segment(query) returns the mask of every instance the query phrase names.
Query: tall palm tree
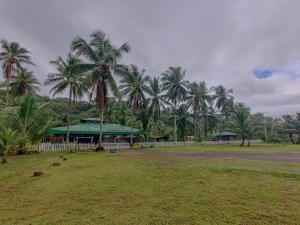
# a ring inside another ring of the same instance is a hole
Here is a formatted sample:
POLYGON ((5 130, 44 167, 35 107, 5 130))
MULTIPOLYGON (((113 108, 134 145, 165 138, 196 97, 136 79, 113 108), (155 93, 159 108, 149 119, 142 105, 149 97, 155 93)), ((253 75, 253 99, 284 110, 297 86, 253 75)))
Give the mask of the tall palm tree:
POLYGON ((124 68, 120 69, 122 66, 117 63, 118 59, 122 57, 123 53, 128 53, 130 49, 129 45, 125 43, 118 48, 112 45, 109 39, 101 32, 95 32, 91 34, 91 40, 88 42, 80 37, 75 38, 72 43, 72 49, 76 52, 77 56, 83 56, 86 58, 87 62, 82 63, 78 68, 79 68, 86 73, 89 81, 90 94, 91 99, 95 94, 96 103, 99 109, 100 113, 100 127, 98 147, 97 149, 103 149, 102 144, 102 139, 103 119, 104 112, 107 106, 107 101, 108 93, 109 89, 114 95, 118 95, 118 87, 114 78, 113 73, 118 74, 122 72, 124 68))
POLYGON ((32 71, 28 71, 27 69, 19 69, 17 75, 18 76, 13 77, 11 83, 9 84, 10 86, 10 91, 13 96, 20 97, 24 95, 25 95, 25 93, 29 92, 33 94, 37 94, 35 93, 40 90, 38 86, 36 85, 40 85, 39 81, 37 79, 34 75, 32 71))
POLYGON ((234 121, 237 128, 240 134, 242 141, 241 145, 243 146, 248 133, 250 133, 250 132, 252 128, 250 117, 250 110, 245 104, 241 103, 237 103, 235 106, 234 115, 234 121))
POLYGON ((76 68, 76 65, 79 65, 82 61, 76 57, 69 54, 66 60, 59 56, 56 60, 51 61, 50 63, 56 66, 57 72, 49 74, 47 80, 45 81, 45 85, 54 85, 50 91, 54 96, 62 93, 68 90, 69 98, 67 118, 67 142, 69 142, 69 128, 71 123, 70 118, 72 101, 75 101, 77 97, 81 98, 83 95, 85 84, 85 78, 82 72, 76 68))
POLYGON ((208 120, 210 116, 212 109, 212 98, 211 91, 213 91, 209 88, 207 86, 206 82, 203 81, 198 83, 197 91, 199 95, 200 107, 200 116, 202 120, 203 127, 202 138, 204 141, 207 137, 207 126, 208 120))
POLYGON ((120 81, 120 88, 122 95, 124 95, 128 97, 128 102, 130 106, 131 104, 132 109, 131 122, 131 146, 133 143, 133 136, 134 116, 135 114, 137 109, 138 109, 146 102, 146 98, 145 93, 149 93, 149 89, 147 85, 148 81, 149 83, 150 77, 146 75, 145 74, 145 69, 139 70, 137 66, 133 65, 130 65, 126 70, 120 81))
POLYGON ((193 113, 194 133, 194 138, 196 138, 197 140, 198 135, 197 130, 198 132, 197 125, 197 117, 199 113, 200 107, 201 109, 202 97, 202 90, 200 84, 196 83, 198 82, 194 82, 189 85, 187 100, 187 106, 192 108, 193 113))
POLYGON ((188 130, 193 130, 191 129, 193 126, 193 121, 190 114, 188 110, 189 106, 186 104, 181 104, 178 109, 177 112, 177 117, 178 123, 177 121, 178 127, 178 135, 181 140, 185 140, 186 134, 188 130))
POLYGON ((174 128, 173 133, 174 137, 174 141, 177 142, 177 133, 176 114, 176 110, 179 103, 184 100, 187 94, 187 89, 189 85, 188 81, 184 80, 185 76, 185 71, 184 69, 183 71, 181 67, 169 67, 169 69, 163 73, 162 74, 163 90, 166 90, 166 99, 169 100, 172 107, 173 112, 174 128))
POLYGON ((231 89, 226 89, 224 86, 220 85, 214 88, 215 93, 214 97, 216 100, 216 106, 221 113, 222 113, 227 117, 229 112, 233 109, 233 105, 234 97, 232 96, 233 90, 231 89))
MULTIPOLYGON (((20 44, 16 42, 8 42, 8 41, 4 39, 0 41, 2 49, 0 53, 0 60, 2 63, 2 67, 4 78, 8 84, 9 84, 12 77, 15 76, 17 69, 22 69, 22 65, 25 64, 34 65, 31 60, 31 57, 29 56, 30 52, 25 48, 20 46, 20 44)), ((7 90, 7 102, 8 100, 8 88, 7 90)), ((9 85, 6 87, 9 88, 9 85)))
POLYGON ((158 77, 153 77, 149 82, 149 86, 150 104, 150 108, 149 112, 152 116, 153 121, 154 125, 156 124, 161 111, 162 105, 163 107, 164 99, 162 93, 163 92, 162 87, 160 83, 160 78, 158 77))
POLYGON ((220 137, 225 127, 226 122, 228 121, 229 115, 233 112, 234 106, 234 97, 232 96, 233 90, 231 89, 226 89, 224 86, 220 85, 216 87, 215 86, 214 91, 215 91, 214 98, 216 101, 215 107, 216 105, 216 107, 219 111, 221 115, 219 116, 221 125, 220 128, 220 137))

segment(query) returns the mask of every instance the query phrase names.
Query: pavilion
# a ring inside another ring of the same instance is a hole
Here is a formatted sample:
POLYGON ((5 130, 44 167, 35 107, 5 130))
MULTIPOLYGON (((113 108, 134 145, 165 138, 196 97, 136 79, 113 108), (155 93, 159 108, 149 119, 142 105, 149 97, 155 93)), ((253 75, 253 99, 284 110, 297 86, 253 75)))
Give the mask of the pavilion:
MULTIPOLYGON (((100 120, 96 118, 89 118, 81 120, 80 124, 70 126, 69 129, 70 138, 70 142, 87 143, 97 143, 99 139, 100 127, 100 120)), ((143 135, 145 131, 134 128, 132 130, 131 127, 127 127, 119 124, 109 124, 104 122, 102 127, 103 133, 103 142, 129 142, 132 134, 135 140, 138 136, 143 135)), ((47 132, 49 136, 51 142, 62 142, 66 140, 67 132, 67 126, 62 126, 60 127, 49 128, 47 132)))

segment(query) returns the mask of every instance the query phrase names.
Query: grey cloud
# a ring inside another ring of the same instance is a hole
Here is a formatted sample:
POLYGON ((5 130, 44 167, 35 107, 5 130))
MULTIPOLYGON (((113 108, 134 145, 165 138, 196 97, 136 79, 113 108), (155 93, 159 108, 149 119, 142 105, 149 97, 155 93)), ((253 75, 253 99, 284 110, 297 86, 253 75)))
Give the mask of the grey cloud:
MULTIPOLYGON (((31 50, 37 67, 33 68, 42 83, 48 73, 53 70, 48 61, 59 55, 66 55, 69 50, 71 40, 77 35, 87 38, 90 33, 99 29, 107 33, 113 42, 118 45, 125 41, 129 42, 132 48, 132 52, 123 58, 122 62, 136 64, 146 69, 150 75, 157 76, 170 66, 180 65, 187 70, 187 78, 193 81, 205 80, 210 85, 222 84, 234 89, 238 100, 243 101, 253 107, 253 111, 265 110, 276 116, 289 111, 300 111, 298 100, 300 96, 300 79, 291 79, 290 74, 282 72, 269 79, 263 80, 256 79, 253 75, 253 69, 272 69, 276 70, 284 68, 288 71, 290 67, 297 70, 300 57, 300 22, 300 2, 296 0, 247 0, 243 1, 235 0, 222 1, 218 0, 196 0, 180 1, 156 0, 152 1, 140 0, 114 0, 110 1, 98 0, 75 1, 69 0, 28 0, 24 1, 12 0, 2 0, 0 7, 0 38, 18 41, 31 50)), ((49 87, 42 89, 42 94, 48 94, 49 87)))

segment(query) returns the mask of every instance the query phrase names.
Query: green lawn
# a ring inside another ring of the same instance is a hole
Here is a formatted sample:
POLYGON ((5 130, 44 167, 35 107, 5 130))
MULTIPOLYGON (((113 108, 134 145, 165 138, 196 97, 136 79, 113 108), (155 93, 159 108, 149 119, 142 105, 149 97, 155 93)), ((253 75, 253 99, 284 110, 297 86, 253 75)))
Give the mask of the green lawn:
POLYGON ((0 166, 0 224, 115 224, 220 224, 300 224, 300 163, 282 161, 278 160, 256 160, 244 158, 220 157, 198 157, 194 153, 213 152, 225 152, 265 154, 290 153, 300 157, 300 146, 282 145, 273 147, 265 145, 253 147, 217 146, 184 146, 121 152, 115 154, 90 152, 76 153, 63 153, 69 159, 63 162, 59 157, 62 153, 44 153, 39 155, 8 157, 8 163, 0 166), (37 170, 43 171, 45 175, 38 177, 32 177, 32 173, 37 170), (59 162, 63 164, 59 167, 51 167, 52 162, 59 162))

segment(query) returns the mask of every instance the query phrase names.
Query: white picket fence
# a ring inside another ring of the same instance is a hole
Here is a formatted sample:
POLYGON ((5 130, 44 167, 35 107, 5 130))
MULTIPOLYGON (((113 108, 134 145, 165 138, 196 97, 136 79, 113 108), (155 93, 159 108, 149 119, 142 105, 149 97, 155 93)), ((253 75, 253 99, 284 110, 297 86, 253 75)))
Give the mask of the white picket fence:
POLYGON ((196 144, 193 142, 137 142, 139 143, 135 143, 142 146, 143 147, 157 147, 174 146, 178 146, 187 145, 196 144))
MULTIPOLYGON (((89 150, 96 149, 96 145, 95 144, 85 143, 52 143, 49 142, 45 143, 40 143, 37 148, 39 149, 37 150, 41 152, 62 151, 74 151, 89 150)), ((145 148, 150 147, 155 147, 174 146, 189 145, 196 144, 193 142, 140 142, 138 143, 134 143, 137 145, 141 145, 139 146, 145 148)), ((111 149, 129 149, 131 148, 129 143, 103 143, 103 147, 108 150, 111 149)))
MULTIPOLYGON (((233 145, 240 145, 242 142, 242 140, 237 140, 233 141, 203 141, 202 144, 205 145, 222 145, 226 144, 233 145)), ((262 143, 262 140, 250 140, 250 145, 262 143)), ((248 140, 245 140, 245 144, 248 144, 248 140)))
MULTIPOLYGON (((96 149, 96 145, 95 144, 87 143, 53 143, 47 142, 49 143, 40 143, 37 148, 38 148, 38 151, 42 152, 61 151, 74 151, 89 150, 96 149)), ((105 149, 128 149, 130 148, 130 144, 128 143, 103 143, 104 150, 105 149)))

